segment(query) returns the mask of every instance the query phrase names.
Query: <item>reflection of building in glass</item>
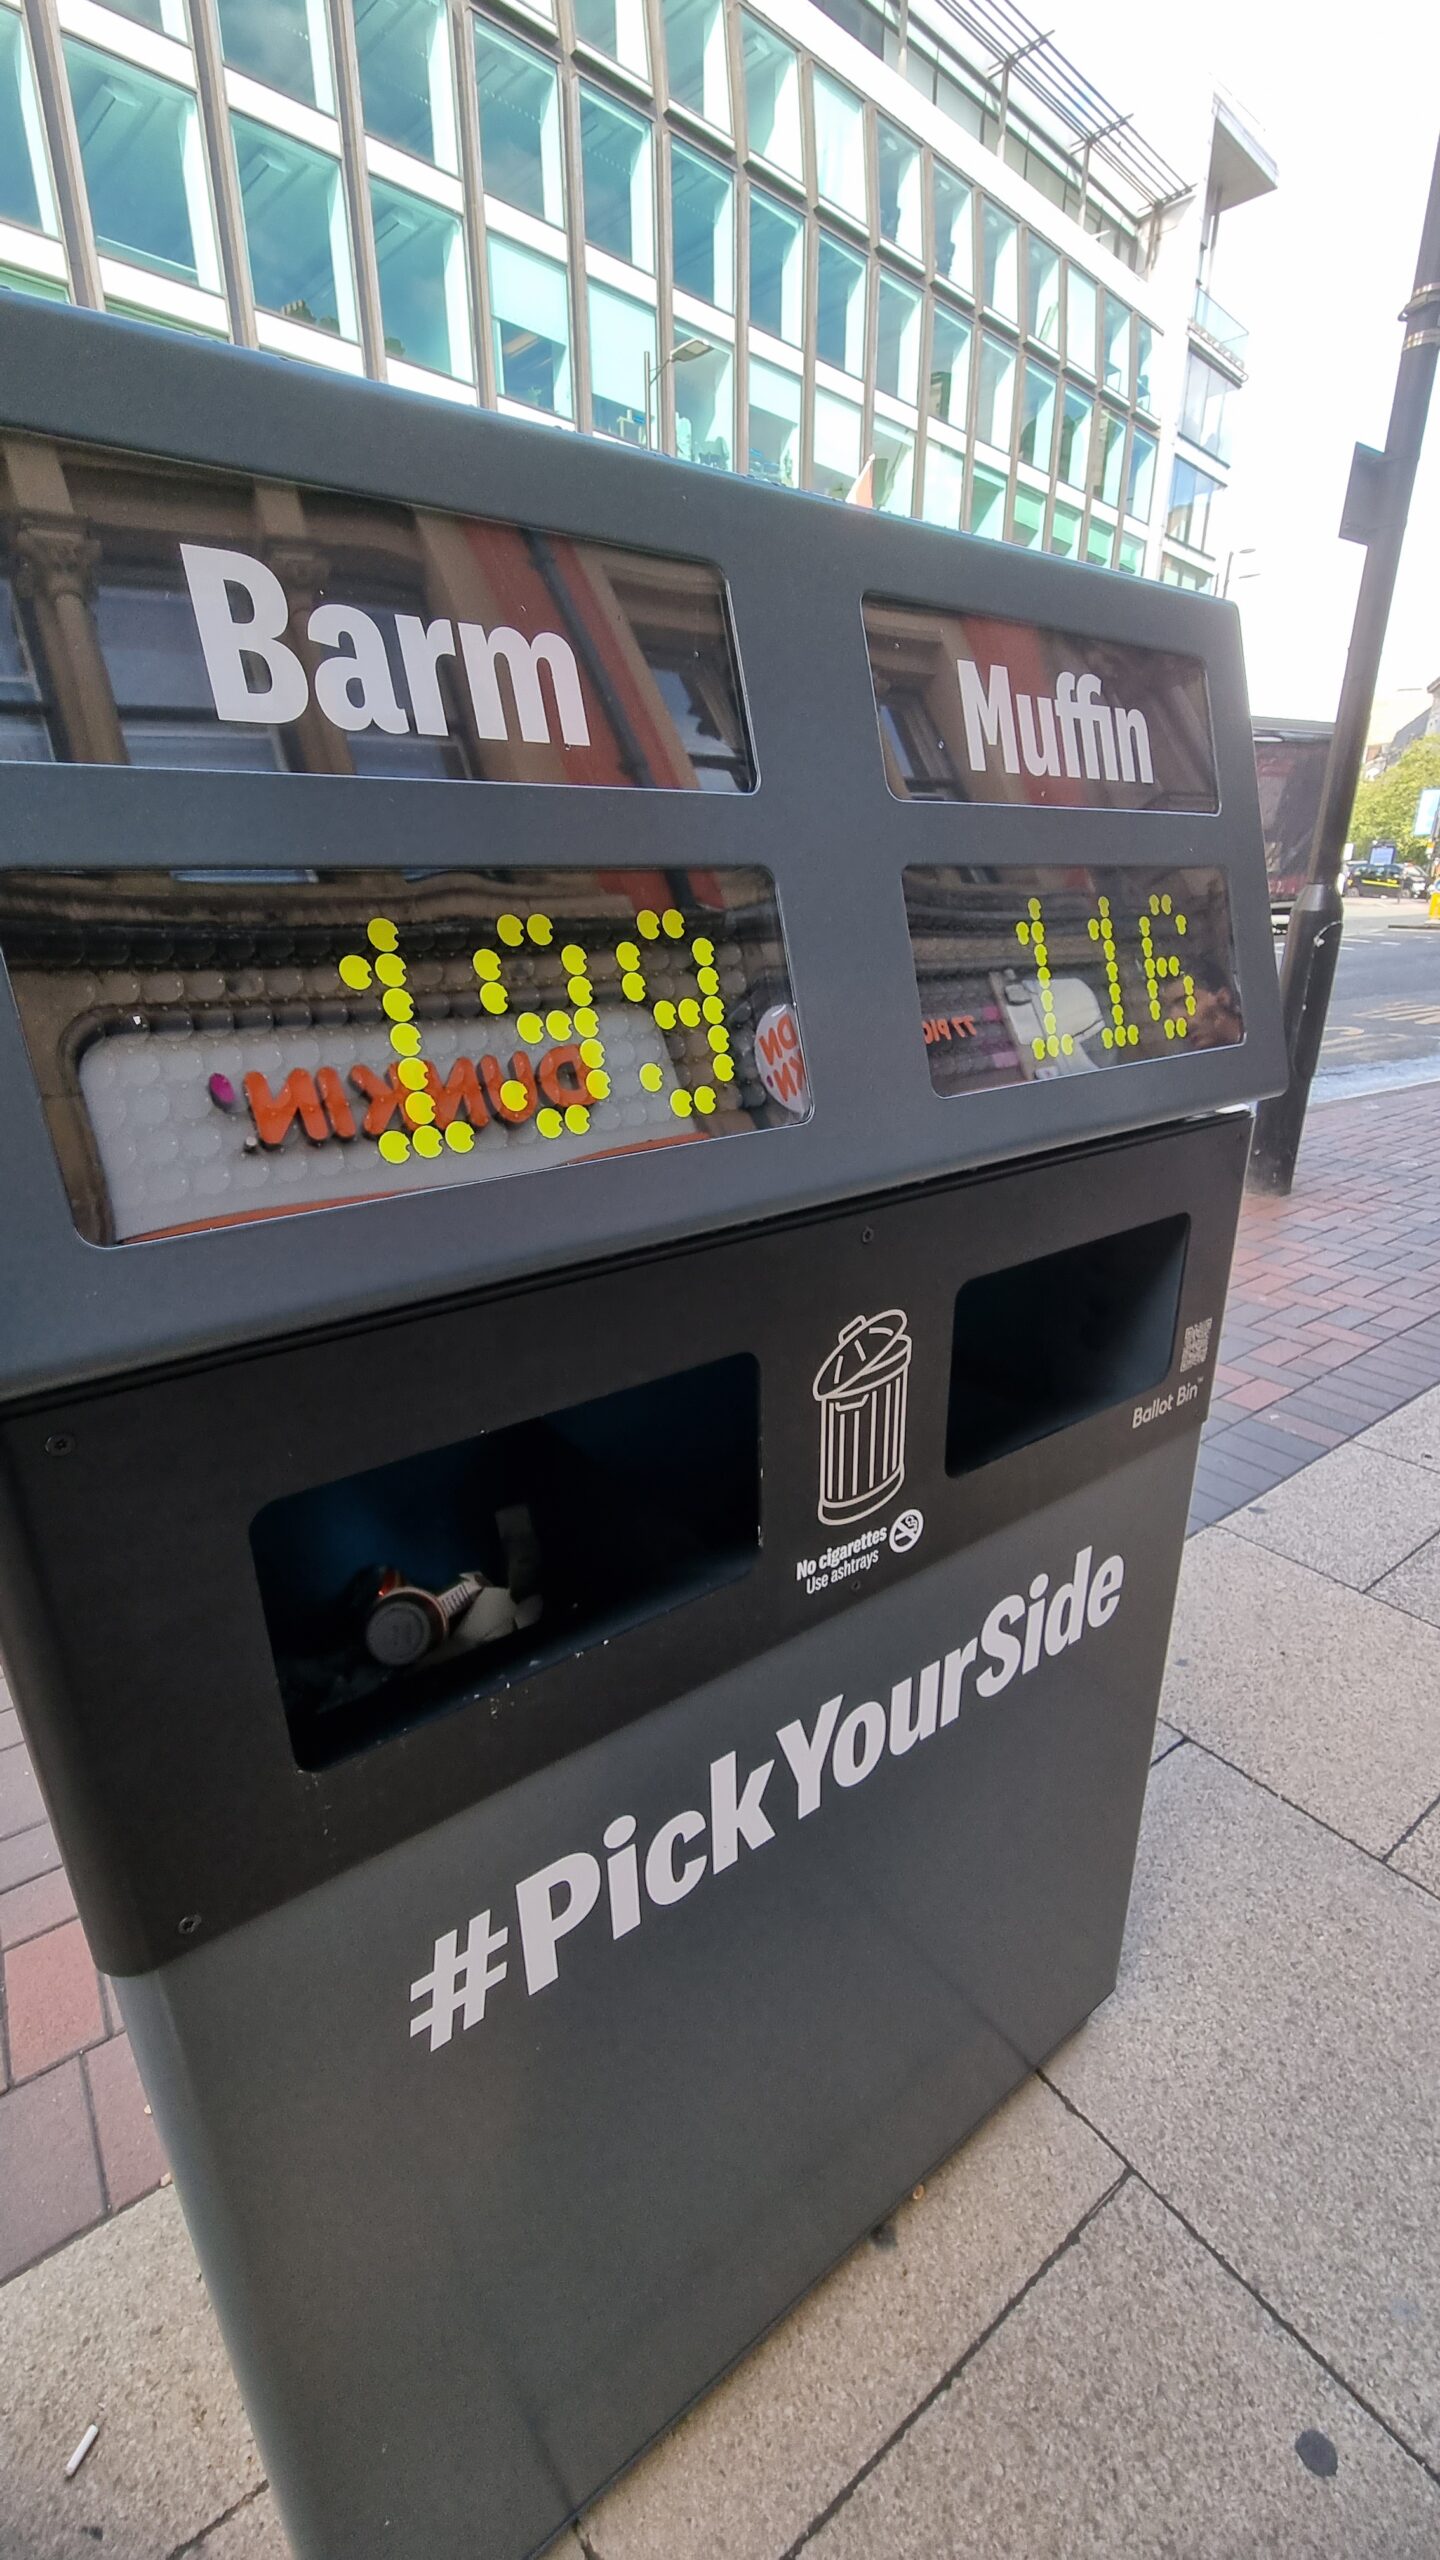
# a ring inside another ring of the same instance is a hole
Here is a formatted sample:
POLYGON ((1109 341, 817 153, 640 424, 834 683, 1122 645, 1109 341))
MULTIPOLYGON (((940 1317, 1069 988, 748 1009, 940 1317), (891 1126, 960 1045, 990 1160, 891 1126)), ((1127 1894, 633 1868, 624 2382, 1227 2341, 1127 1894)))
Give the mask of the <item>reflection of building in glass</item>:
POLYGON ((23 758, 690 789, 746 791, 753 779, 720 580, 709 567, 291 485, 114 457, 0 431, 0 753, 23 758), (253 708, 281 674, 290 688, 272 726, 253 708), (274 604, 270 635, 246 652, 242 642, 268 596, 274 604))
POLYGON ((867 597, 864 618, 887 777, 892 792, 904 799, 1009 802, 1054 806, 1214 810, 1218 793, 1206 676, 1200 661, 1174 652, 974 614, 956 614, 867 597))
MULTIPOLYGON (((83 0, 83 26, 63 0, 0 0, 0 285, 146 317, 454 400, 483 403, 839 497, 1073 557, 1198 587, 1214 585, 1215 503, 1228 481, 1232 396, 1245 377, 1245 333, 1214 293, 1220 216, 1274 186, 1274 168, 1238 113, 1203 81, 1166 104, 1168 162, 1009 0, 760 0, 500 0, 484 9, 405 0, 83 0)), ((0 711, 12 677, 0 637, 0 711)))

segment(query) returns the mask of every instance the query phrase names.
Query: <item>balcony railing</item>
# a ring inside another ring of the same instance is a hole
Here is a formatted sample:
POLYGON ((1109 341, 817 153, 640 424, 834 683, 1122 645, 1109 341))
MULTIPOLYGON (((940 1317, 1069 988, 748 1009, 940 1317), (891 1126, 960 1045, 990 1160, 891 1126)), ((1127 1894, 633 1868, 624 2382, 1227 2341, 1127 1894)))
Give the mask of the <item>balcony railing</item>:
POLYGON ((1197 287, 1192 315, 1193 328, 1209 347, 1221 356, 1237 375, 1243 376, 1246 369, 1246 353, 1248 346, 1248 330, 1201 288, 1197 287))

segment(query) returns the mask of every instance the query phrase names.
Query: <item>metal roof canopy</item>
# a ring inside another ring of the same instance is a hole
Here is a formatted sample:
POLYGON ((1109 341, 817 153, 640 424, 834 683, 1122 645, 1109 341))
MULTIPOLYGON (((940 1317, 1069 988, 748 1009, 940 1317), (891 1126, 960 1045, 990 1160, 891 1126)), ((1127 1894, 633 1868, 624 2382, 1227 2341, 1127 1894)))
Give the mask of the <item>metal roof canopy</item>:
POLYGON ((1121 112, 1011 0, 937 0, 937 5, 993 56, 993 74, 1006 84, 1012 73, 1075 139, 1086 162, 1092 152, 1137 194, 1140 213, 1151 213, 1188 195, 1193 189, 1135 129, 1128 113, 1121 112))

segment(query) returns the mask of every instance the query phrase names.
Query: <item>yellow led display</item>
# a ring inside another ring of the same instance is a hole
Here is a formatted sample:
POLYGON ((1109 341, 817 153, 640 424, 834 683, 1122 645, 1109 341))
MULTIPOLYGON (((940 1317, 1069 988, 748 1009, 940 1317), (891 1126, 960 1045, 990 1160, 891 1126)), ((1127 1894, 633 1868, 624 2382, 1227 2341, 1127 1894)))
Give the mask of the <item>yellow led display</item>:
MULTIPOLYGON (((515 1036, 523 1045, 505 1065, 502 1052, 438 1068, 424 1057, 397 926, 389 917, 373 917, 366 928, 368 951, 351 951, 338 962, 339 981, 351 996, 377 996, 394 1056, 389 1089, 371 1079, 366 1127, 387 1165, 470 1153, 487 1116, 532 1126, 544 1140, 591 1133, 594 1109, 616 1097, 616 1076, 607 1058, 589 952, 575 939, 560 942, 552 916, 505 911, 493 923, 493 942, 476 946, 469 959, 483 1019, 497 1026, 512 1013, 511 971, 517 968, 531 998, 513 1017, 515 1036), (568 1003, 545 1002, 539 956, 553 952, 568 1003)), ((736 1075, 714 942, 702 933, 689 941, 682 909, 644 907, 635 913, 634 938, 619 940, 612 950, 620 997, 647 1012, 674 1052, 673 1071, 649 1058, 628 1067, 619 1082, 654 1099, 668 1093, 669 1116, 683 1124, 713 1119, 736 1075), (651 991, 652 967, 668 992, 651 991)), ((1049 988, 1043 922, 1036 920, 1029 938, 1042 985, 1049 988)))
MULTIPOLYGON (((1163 947, 1173 937, 1177 942, 1190 931, 1189 920, 1169 890, 1144 891, 1136 911, 1118 920, 1111 896, 1097 892, 1094 911, 1084 919, 1083 930, 1103 973, 1103 988, 1092 988, 1101 1018, 1093 1027, 1105 1052, 1127 1051, 1141 1046, 1142 1035, 1169 1043, 1186 1040, 1198 1008, 1196 984, 1179 951, 1163 947), (1131 1014, 1132 995, 1143 989, 1139 1020, 1131 1014), (1185 1010, 1167 1014, 1167 1001, 1178 994, 1185 1010)), ((1034 1010, 1039 1016, 1039 1029, 1027 1029, 1028 1051, 1037 1064, 1076 1053, 1077 1037, 1059 1030, 1054 991, 1059 980, 1081 983, 1071 936, 1082 926, 1067 895, 1060 958, 1055 957, 1043 898, 1033 894, 1024 900, 1024 914, 1011 913, 1010 926, 1034 979, 1034 1010)), ((972 1024, 952 1017, 926 1024, 927 1046, 936 1040, 974 1037, 972 1024)), ((1057 874, 1057 887, 1068 894, 1073 883, 1057 874)))

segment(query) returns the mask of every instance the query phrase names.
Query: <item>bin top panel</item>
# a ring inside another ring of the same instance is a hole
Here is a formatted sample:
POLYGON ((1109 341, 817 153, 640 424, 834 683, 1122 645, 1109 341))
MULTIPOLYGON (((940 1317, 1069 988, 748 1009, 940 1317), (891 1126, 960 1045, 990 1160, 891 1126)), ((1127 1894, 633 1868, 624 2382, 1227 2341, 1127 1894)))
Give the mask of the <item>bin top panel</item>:
POLYGON ((1250 726, 1234 609, 1209 599, 145 328, 0 298, 0 1114, 2 1397, 216 1350, 1259 1098, 1284 1080, 1250 726))

